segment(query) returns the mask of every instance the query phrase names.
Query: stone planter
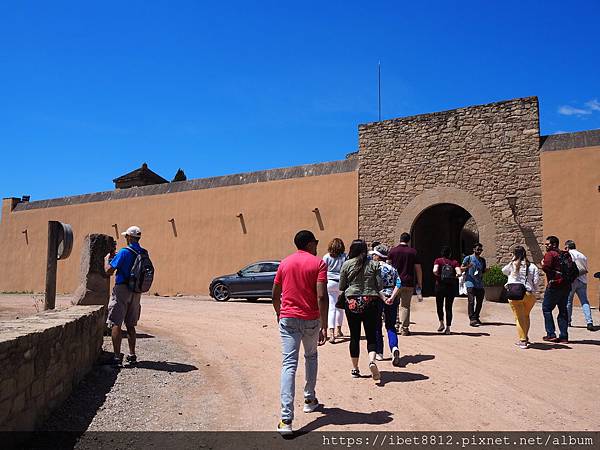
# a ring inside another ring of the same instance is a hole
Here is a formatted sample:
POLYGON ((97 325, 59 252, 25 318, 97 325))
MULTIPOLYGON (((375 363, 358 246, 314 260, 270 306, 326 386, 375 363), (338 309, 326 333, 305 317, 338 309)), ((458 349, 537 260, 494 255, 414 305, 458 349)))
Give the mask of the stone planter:
POLYGON ((504 286, 485 286, 485 298, 487 301, 500 302, 506 302, 508 301, 504 298, 503 291, 504 286))

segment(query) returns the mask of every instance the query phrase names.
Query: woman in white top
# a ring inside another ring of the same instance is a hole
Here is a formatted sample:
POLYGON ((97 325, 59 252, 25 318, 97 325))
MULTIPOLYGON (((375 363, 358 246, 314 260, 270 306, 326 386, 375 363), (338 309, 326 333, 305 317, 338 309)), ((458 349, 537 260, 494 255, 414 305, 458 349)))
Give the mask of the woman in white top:
POLYGON ((525 290, 524 296, 522 300, 513 300, 509 299, 509 303, 514 313, 519 341, 515 344, 523 350, 529 347, 528 333, 530 326, 530 312, 535 304, 536 299, 533 293, 538 290, 539 276, 539 271, 537 267, 529 262, 526 257, 526 249, 522 246, 516 246, 513 251, 513 256, 512 261, 503 268, 502 272, 509 277, 505 286, 508 288, 516 287, 518 292, 518 286, 508 286, 511 285, 523 285, 525 290))
POLYGON ((335 343, 335 338, 343 336, 341 328, 345 311, 335 306, 339 295, 339 286, 340 270, 347 257, 345 253, 345 247, 343 241, 339 238, 334 238, 329 244, 328 249, 328 253, 322 258, 327 265, 327 283, 329 302, 328 320, 329 336, 329 343, 335 343))

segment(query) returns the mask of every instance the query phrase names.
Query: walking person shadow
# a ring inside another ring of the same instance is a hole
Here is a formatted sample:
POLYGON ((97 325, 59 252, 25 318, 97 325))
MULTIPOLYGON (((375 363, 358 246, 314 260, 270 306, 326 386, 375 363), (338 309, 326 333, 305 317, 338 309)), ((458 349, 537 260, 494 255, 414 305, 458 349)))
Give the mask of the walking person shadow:
POLYGON ((391 411, 378 411, 367 413, 351 411, 336 407, 329 408, 323 407, 317 410, 323 414, 320 417, 305 425, 294 433, 294 438, 326 426, 331 425, 378 425, 390 423, 393 420, 391 411))

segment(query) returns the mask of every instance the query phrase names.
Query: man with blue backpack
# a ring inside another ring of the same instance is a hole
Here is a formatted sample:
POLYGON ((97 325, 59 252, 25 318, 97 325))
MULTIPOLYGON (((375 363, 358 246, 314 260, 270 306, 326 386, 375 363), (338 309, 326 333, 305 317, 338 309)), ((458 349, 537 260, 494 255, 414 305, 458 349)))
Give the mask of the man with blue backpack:
POLYGON ((141 229, 136 226, 131 226, 123 234, 128 245, 117 252, 111 252, 105 270, 108 277, 116 272, 115 283, 108 306, 108 313, 107 322, 110 327, 114 353, 113 365, 118 367, 122 365, 123 355, 120 351, 122 338, 121 327, 124 321, 126 327, 130 353, 125 360, 131 365, 138 363, 135 351, 136 337, 135 327, 139 319, 141 311, 141 294, 148 291, 154 276, 154 269, 148 255, 148 252, 138 244, 141 237, 141 229))

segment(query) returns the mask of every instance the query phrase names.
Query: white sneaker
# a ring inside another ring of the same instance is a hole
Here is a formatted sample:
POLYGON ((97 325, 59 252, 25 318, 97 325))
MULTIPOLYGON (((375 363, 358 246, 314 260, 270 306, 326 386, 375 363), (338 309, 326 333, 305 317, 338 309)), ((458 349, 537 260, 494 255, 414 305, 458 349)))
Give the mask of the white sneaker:
POLYGON ((377 366, 374 362, 372 362, 369 364, 369 368, 372 374, 372 377, 374 381, 379 381, 380 379, 380 373, 377 366))
POLYGON ((315 398, 311 400, 309 399, 305 399, 303 410, 306 413, 310 413, 315 411, 320 405, 317 399, 315 398))
POLYGON ((293 433, 292 426, 292 421, 290 420, 280 420, 280 421, 277 427, 277 432, 281 435, 290 435, 293 433))
POLYGON ((384 359, 383 354, 379 353, 377 353, 375 357, 376 360, 379 361, 383 361, 384 359))

